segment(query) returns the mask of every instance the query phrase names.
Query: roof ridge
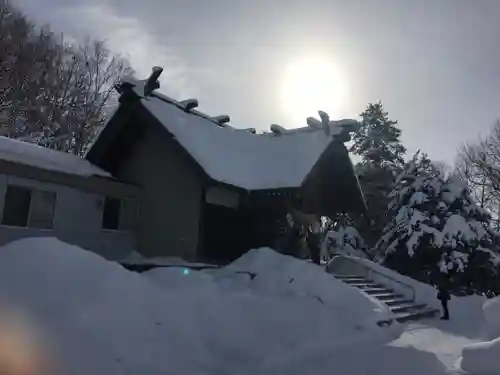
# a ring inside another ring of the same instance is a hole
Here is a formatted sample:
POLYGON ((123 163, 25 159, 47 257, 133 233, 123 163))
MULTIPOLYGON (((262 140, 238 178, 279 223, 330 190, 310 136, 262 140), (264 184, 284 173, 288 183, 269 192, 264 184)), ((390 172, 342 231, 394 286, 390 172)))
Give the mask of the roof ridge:
POLYGON ((242 129, 229 125, 230 117, 226 115, 212 116, 195 109, 198 105, 197 99, 190 99, 179 101, 159 92, 152 90, 146 93, 145 86, 147 85, 158 88, 160 87, 159 82, 153 83, 150 81, 159 77, 159 71, 161 74, 161 68, 153 67, 153 71, 150 77, 144 80, 139 80, 134 77, 130 76, 122 78, 120 85, 127 84, 131 85, 136 88, 134 92, 141 97, 147 100, 150 97, 155 98, 163 102, 174 106, 187 113, 200 117, 213 123, 222 128, 228 128, 236 130, 247 131, 253 134, 268 136, 280 136, 301 133, 324 132, 327 137, 332 136, 337 136, 345 133, 346 128, 352 131, 360 124, 357 120, 349 119, 343 119, 336 121, 331 121, 327 113, 323 111, 318 111, 320 119, 313 117, 308 117, 306 120, 307 125, 295 128, 286 128, 277 124, 271 124, 269 132, 264 131, 258 134, 255 128, 242 129))
POLYGON ((119 85, 128 84, 138 88, 140 91, 134 90, 136 94, 145 99, 149 97, 153 97, 167 103, 175 106, 187 113, 195 115, 205 119, 221 127, 225 127, 234 128, 226 124, 230 121, 229 115, 224 115, 212 116, 195 109, 198 105, 197 99, 188 99, 183 101, 179 101, 156 91, 151 91, 148 96, 144 91, 144 86, 148 83, 149 79, 143 80, 139 80, 132 76, 122 77, 119 85), (189 101, 195 105, 191 107, 187 107, 185 102, 189 101), (143 90, 139 89, 142 84, 143 90))
POLYGON ((198 105, 198 100, 194 98, 180 101, 154 90, 161 88, 158 79, 163 69, 159 67, 153 67, 151 75, 146 80, 139 80, 132 76, 122 78, 118 87, 118 91, 121 91, 124 84, 132 86, 132 90, 141 98, 147 101, 153 98, 157 99, 164 103, 172 105, 183 111, 185 113, 194 115, 211 122, 222 128, 228 128, 232 130, 246 131, 252 134, 270 137, 282 137, 280 136, 308 133, 324 133, 325 137, 335 139, 344 142, 350 140, 350 133, 356 130, 360 125, 359 121, 351 119, 344 119, 332 121, 327 113, 320 110, 318 111, 319 119, 310 116, 306 120, 306 126, 294 128, 286 128, 277 124, 270 124, 270 131, 263 131, 258 133, 254 128, 241 129, 228 124, 231 118, 227 115, 212 116, 195 109, 198 105))

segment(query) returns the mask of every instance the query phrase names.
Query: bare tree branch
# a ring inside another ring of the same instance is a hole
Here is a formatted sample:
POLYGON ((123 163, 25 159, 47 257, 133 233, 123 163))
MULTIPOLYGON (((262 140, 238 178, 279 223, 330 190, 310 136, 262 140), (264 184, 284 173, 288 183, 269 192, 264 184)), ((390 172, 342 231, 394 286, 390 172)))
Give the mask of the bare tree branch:
POLYGON ((132 73, 130 66, 126 60, 111 53, 102 41, 93 41, 88 38, 78 45, 74 46, 65 43, 63 36, 56 37, 48 27, 35 27, 24 15, 8 4, 0 0, 0 134, 12 137, 21 137, 49 147, 78 154, 83 153, 90 141, 107 119, 110 107, 117 102, 112 88, 123 75, 132 73))
POLYGON ((490 133, 485 137, 479 139, 475 142, 470 142, 462 146, 458 153, 457 161, 455 167, 455 171, 459 175, 468 183, 472 195, 481 206, 489 210, 497 220, 497 229, 500 229, 500 121, 497 121, 492 128, 490 133))

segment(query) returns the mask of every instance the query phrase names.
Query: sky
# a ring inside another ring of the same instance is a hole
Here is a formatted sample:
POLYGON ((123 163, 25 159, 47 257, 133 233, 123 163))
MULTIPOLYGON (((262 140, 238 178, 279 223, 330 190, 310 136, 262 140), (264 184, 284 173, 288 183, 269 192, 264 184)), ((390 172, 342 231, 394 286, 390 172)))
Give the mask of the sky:
POLYGON ((232 126, 267 130, 272 122, 288 128, 305 126, 305 116, 316 116, 315 109, 327 110, 332 119, 357 118, 369 102, 381 101, 390 118, 396 120, 403 131, 402 139, 410 154, 420 148, 436 160, 452 163, 461 144, 477 139, 479 134, 486 134, 500 114, 500 0, 490 0, 239 0, 10 0, 36 22, 49 24, 54 31, 63 32, 69 40, 86 36, 106 40, 111 50, 128 58, 140 78, 146 78, 155 64, 163 67, 160 91, 177 99, 198 98, 202 111, 211 115, 230 114, 232 126), (321 103, 307 115, 312 102, 321 103))

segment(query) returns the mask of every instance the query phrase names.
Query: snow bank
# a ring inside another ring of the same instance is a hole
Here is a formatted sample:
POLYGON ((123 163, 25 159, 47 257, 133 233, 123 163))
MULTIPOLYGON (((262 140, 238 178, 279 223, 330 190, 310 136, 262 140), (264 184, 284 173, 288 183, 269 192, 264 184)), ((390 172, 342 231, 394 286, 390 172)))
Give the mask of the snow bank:
POLYGON ((288 353, 281 353, 268 359, 256 373, 260 375, 301 375, 305 374, 324 375, 442 375, 447 373, 444 366, 433 353, 417 350, 412 347, 395 347, 388 345, 381 345, 375 340, 365 340, 358 342, 353 342, 350 346, 332 347, 325 343, 321 343, 288 353))
POLYGON ((55 352, 69 374, 90 374, 157 373, 160 368, 166 373, 172 369, 181 370, 202 370, 204 362, 209 361, 208 354, 200 341, 196 324, 187 324, 187 322, 196 322, 194 306, 186 306, 187 302, 179 298, 169 300, 149 286, 140 275, 127 271, 119 265, 105 260, 97 255, 63 243, 54 238, 26 239, 13 242, 3 247, 0 253, 0 299, 4 305, 26 312, 50 338, 55 352), (173 363, 165 364, 165 358, 175 358, 174 367, 169 367, 173 363), (194 358, 188 354, 193 351, 199 353, 194 358), (170 340, 177 345, 169 345, 170 340))
POLYGON ((462 370, 466 371, 471 374, 478 375, 496 375, 500 373, 500 336, 492 341, 476 343, 468 345, 462 350, 461 366, 462 370))
POLYGON ((486 321, 486 328, 488 336, 492 338, 496 337, 500 337, 500 297, 496 297, 488 300, 484 303, 483 308, 484 317, 486 321))
POLYGON ((389 339, 383 334, 390 331, 377 327, 369 317, 377 314, 377 307, 352 288, 343 285, 310 264, 267 251, 255 251, 224 269, 179 274, 183 268, 162 268, 143 274, 129 272, 117 263, 109 262, 95 254, 50 238, 16 240, 0 249, 0 301, 6 306, 23 311, 50 339, 50 345, 66 372, 73 375, 172 374, 210 374, 259 373, 258 368, 271 357, 301 351, 300 346, 312 347, 321 342, 325 351, 330 351, 355 338, 375 335, 380 345, 389 339), (255 275, 237 273, 240 268, 255 275), (238 286, 230 290, 229 285, 238 286))
POLYGON ((257 295, 278 298, 308 300, 333 311, 337 319, 341 319, 357 329, 372 329, 378 321, 391 319, 392 315, 385 305, 376 300, 370 298, 353 288, 325 273, 322 267, 288 256, 280 254, 268 248, 252 250, 227 266, 219 269, 200 271, 193 271, 180 268, 165 269, 161 268, 146 272, 143 274, 160 285, 169 289, 197 285, 203 288, 228 289, 250 292, 257 295))
POLYGON ((452 296, 448 306, 451 313, 453 321, 464 322, 467 324, 470 322, 474 322, 474 330, 481 336, 481 332, 477 328, 485 324, 483 309, 483 305, 487 299, 486 297, 477 295, 470 295, 461 297, 452 296))
POLYGON ((462 369, 475 375, 491 375, 500 373, 500 297, 496 297, 485 302, 483 306, 483 310, 485 321, 485 329, 487 338, 492 340, 472 344, 465 346, 462 351, 461 365, 462 369))
POLYGON ((386 306, 358 291, 358 289, 351 287, 327 274, 322 267, 288 256, 282 255, 268 248, 252 250, 218 272, 223 273, 238 271, 251 273, 255 276, 248 285, 252 290, 262 294, 273 294, 314 298, 334 310, 336 315, 356 324, 364 323, 368 326, 378 321, 390 319, 392 316, 386 306))
POLYGON ((23 164, 49 170, 71 174, 75 174, 88 177, 93 175, 105 177, 110 177, 110 174, 92 164, 86 160, 78 156, 71 154, 50 149, 33 144, 0 136, 0 159, 21 164, 23 164))

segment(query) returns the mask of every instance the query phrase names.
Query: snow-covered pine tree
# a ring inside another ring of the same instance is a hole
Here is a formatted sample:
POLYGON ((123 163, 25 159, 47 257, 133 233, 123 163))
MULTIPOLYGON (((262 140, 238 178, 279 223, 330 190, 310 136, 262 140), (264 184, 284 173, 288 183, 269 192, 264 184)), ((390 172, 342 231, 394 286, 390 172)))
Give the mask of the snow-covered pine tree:
POLYGON ((472 200, 465 184, 454 176, 444 179, 426 156, 417 154, 397 179, 395 188, 392 193, 389 209, 392 219, 385 228, 383 236, 375 246, 382 262, 387 266, 409 276, 436 286, 445 281, 455 293, 470 294, 494 293, 499 295, 500 259, 495 250, 496 234, 489 226, 490 215, 472 200))
POLYGON ((362 114, 362 122, 360 130, 353 137, 353 144, 350 151, 362 157, 362 161, 356 165, 356 169, 362 189, 364 193, 370 216, 370 223, 369 227, 365 222, 356 222, 356 225, 371 246, 379 239, 386 221, 385 216, 389 200, 388 196, 392 190, 394 179, 400 172, 404 164, 403 156, 407 152, 400 140, 401 130, 395 126, 398 122, 388 119, 388 113, 384 111, 382 104, 380 103, 369 104, 362 114))
POLYGON ((354 143, 351 149, 354 153, 362 156, 363 160, 380 165, 392 165, 402 167, 404 163, 403 155, 407 152, 400 140, 401 130, 396 127, 397 121, 389 120, 388 113, 384 111, 381 101, 376 103, 370 103, 362 114, 362 122, 360 130, 354 135, 353 139, 354 143))
POLYGON ((367 258, 368 249, 362 237, 356 228, 354 223, 348 215, 343 214, 338 217, 335 223, 332 223, 331 227, 327 230, 321 245, 322 259, 329 259, 335 255, 344 255, 367 258))

